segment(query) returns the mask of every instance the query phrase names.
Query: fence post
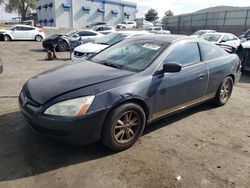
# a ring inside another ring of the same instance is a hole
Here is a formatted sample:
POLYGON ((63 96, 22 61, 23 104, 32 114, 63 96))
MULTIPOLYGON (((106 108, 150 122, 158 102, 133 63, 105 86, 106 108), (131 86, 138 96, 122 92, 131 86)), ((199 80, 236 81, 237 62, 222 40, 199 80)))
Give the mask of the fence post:
POLYGON ((247 25, 247 23, 249 12, 249 8, 246 13, 246 15, 244 25, 244 29, 247 30, 247 27, 246 29, 247 25))
POLYGON ((208 15, 209 13, 207 11, 205 21, 205 26, 207 29, 207 25, 208 15))

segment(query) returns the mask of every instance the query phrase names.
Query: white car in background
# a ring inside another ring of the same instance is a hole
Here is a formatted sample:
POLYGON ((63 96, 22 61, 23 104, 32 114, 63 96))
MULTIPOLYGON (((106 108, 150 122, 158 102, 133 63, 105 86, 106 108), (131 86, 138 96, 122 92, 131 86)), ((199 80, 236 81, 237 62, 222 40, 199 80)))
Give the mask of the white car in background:
POLYGON ((96 26, 91 29, 93 30, 100 33, 104 34, 108 34, 116 31, 114 27, 105 25, 98 25, 100 26, 96 26))
POLYGON ((148 27, 144 30, 151 33, 164 34, 170 34, 172 33, 168 30, 163 30, 163 28, 161 27, 148 27))
POLYGON ((210 42, 217 44, 224 44, 232 46, 236 48, 241 44, 241 40, 237 37, 234 35, 230 33, 206 33, 208 34, 204 34, 199 37, 203 39, 204 39, 210 42))
POLYGON ((142 27, 144 28, 153 27, 153 23, 150 22, 146 20, 143 20, 142 27))
POLYGON ((137 26, 137 25, 135 21, 125 21, 123 22, 119 24, 118 23, 116 27, 120 29, 130 29, 138 27, 137 26))
POLYGON ((112 45, 125 39, 126 38, 143 35, 147 34, 151 34, 150 33, 141 31, 121 31, 117 32, 111 33, 107 35, 97 39, 93 42, 86 43, 79 46, 75 48, 72 54, 71 53, 71 58, 73 62, 77 62, 82 60, 87 57, 91 56, 112 45))
POLYGON ((45 38, 45 34, 42 29, 35 27, 27 25, 16 25, 13 27, 5 30, 1 30, 0 33, 4 35, 4 39, 5 41, 16 40, 34 40, 39 42, 43 40, 45 38))
POLYGON ((197 31, 190 36, 194 37, 198 37, 197 38, 204 34, 211 33, 216 33, 216 31, 214 30, 199 30, 197 31))

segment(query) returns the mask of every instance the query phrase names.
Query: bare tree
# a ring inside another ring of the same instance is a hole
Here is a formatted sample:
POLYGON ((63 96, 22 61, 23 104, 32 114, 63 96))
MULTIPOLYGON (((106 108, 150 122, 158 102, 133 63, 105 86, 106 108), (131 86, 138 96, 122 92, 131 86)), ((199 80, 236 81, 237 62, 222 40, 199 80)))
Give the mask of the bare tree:
POLYGON ((22 21, 26 20, 26 16, 29 9, 35 9, 36 7, 36 0, 0 0, 0 4, 4 4, 5 6, 5 11, 10 13, 16 11, 21 15, 21 19, 22 21))

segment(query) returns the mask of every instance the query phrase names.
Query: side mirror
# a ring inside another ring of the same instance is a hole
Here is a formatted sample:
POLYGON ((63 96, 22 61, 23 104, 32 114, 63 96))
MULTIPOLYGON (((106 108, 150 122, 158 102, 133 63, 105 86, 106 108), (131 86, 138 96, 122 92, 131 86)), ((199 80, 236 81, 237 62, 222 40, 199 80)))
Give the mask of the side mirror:
POLYGON ((180 72, 182 68, 182 65, 178 63, 173 62, 173 63, 164 62, 163 67, 163 72, 165 73, 169 72, 167 73, 173 73, 180 72))

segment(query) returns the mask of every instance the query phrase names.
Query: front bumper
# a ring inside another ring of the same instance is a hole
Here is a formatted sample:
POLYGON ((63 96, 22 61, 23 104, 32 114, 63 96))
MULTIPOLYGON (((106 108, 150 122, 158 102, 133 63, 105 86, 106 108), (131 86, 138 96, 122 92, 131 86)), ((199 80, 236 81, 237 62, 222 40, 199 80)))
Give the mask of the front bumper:
POLYGON ((86 115, 80 118, 68 119, 67 118, 42 115, 38 113, 34 109, 27 106, 23 106, 19 98, 19 107, 21 111, 24 116, 28 121, 33 130, 40 135, 47 137, 51 139, 60 141, 65 142, 76 145, 83 145, 95 142, 100 140, 101 138, 102 126, 108 111, 107 109, 86 115))

